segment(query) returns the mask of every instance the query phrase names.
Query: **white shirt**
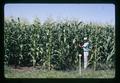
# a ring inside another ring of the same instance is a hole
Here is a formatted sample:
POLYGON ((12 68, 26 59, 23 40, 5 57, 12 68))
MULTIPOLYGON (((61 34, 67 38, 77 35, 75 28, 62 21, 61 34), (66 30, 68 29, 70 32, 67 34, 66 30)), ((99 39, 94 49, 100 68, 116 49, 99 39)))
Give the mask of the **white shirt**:
POLYGON ((84 52, 88 52, 89 50, 89 42, 85 42, 87 43, 84 43, 83 48, 84 52))

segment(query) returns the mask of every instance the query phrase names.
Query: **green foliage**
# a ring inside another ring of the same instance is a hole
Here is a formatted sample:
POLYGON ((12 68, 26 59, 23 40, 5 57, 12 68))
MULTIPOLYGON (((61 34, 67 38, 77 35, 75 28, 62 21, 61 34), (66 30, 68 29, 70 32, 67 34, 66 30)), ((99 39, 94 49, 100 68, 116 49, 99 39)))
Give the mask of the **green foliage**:
POLYGON ((83 50, 79 47, 79 44, 83 44, 83 39, 85 36, 89 37, 90 42, 92 46, 92 49, 90 50, 89 61, 89 67, 94 67, 94 69, 99 68, 105 68, 101 65, 105 64, 106 68, 111 68, 114 67, 115 47, 115 36, 114 27, 110 25, 104 25, 86 24, 81 22, 75 21, 58 22, 48 21, 42 24, 39 21, 39 19, 34 20, 34 24, 22 24, 20 18, 16 20, 14 19, 10 19, 9 21, 5 20, 4 27, 4 37, 5 57, 5 64, 11 65, 26 66, 34 66, 38 65, 45 68, 52 69, 62 70, 71 69, 76 69, 78 66, 78 55, 79 53, 83 54, 83 50))

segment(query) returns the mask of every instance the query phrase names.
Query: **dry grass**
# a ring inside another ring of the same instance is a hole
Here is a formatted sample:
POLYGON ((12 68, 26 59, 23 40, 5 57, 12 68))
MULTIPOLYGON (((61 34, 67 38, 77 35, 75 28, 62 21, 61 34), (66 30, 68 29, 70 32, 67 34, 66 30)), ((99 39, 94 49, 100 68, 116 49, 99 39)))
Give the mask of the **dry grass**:
POLYGON ((5 77, 8 78, 114 78, 115 76, 115 71, 113 70, 104 70, 94 71, 89 69, 87 70, 82 70, 82 74, 80 75, 78 71, 63 71, 49 70, 51 71, 45 70, 39 70, 32 67, 25 67, 18 69, 13 69, 15 68, 5 66, 5 70, 4 74, 5 72, 5 77))

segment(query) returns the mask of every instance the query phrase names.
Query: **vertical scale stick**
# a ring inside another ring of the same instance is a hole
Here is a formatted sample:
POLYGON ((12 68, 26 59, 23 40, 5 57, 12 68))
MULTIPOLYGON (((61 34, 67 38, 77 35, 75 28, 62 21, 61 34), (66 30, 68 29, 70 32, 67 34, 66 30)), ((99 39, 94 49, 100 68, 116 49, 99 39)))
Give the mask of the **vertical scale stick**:
POLYGON ((83 55, 79 54, 79 73, 81 76, 81 56, 83 55))

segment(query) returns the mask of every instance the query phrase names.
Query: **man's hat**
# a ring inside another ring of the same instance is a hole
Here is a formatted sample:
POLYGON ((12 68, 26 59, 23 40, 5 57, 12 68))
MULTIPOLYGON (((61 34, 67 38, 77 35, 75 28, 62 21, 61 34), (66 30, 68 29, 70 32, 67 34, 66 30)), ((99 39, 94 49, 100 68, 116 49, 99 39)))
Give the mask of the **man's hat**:
POLYGON ((84 37, 84 40, 87 40, 87 37, 84 37))

